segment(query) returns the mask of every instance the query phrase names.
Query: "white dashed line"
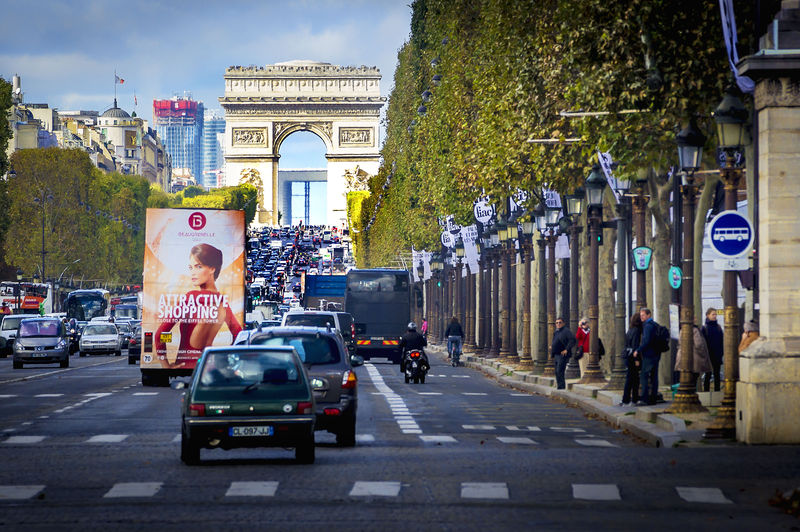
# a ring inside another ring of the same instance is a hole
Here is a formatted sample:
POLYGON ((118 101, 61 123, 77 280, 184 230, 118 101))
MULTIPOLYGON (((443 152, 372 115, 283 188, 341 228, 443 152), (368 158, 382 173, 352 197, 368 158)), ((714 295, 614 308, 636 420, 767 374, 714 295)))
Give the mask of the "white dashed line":
POLYGON ((375 441, 375 436, 371 434, 357 434, 356 437, 356 441, 359 443, 370 443, 375 441))
POLYGON ((447 435, 419 435, 420 439, 424 442, 429 443, 455 443, 458 441, 454 437, 447 435))
POLYGON ((524 431, 526 430, 532 432, 539 432, 542 430, 537 426, 529 426, 525 427, 513 426, 506 426, 506 429, 510 431, 524 431))
POLYGON ((488 394, 489 393, 477 392, 462 392, 462 395, 469 396, 487 396, 488 394))
POLYGON ((510 396, 517 397, 529 397, 530 395, 531 394, 523 393, 511 393, 510 396))
POLYGON ((241 481, 237 482, 232 482, 225 495, 226 497, 241 496, 252 496, 271 497, 275 495, 279 484, 277 481, 241 481))
POLYGON ((550 427, 550 430, 557 431, 555 432, 576 433, 581 433, 585 432, 585 430, 580 428, 566 427, 550 427))
POLYGON ((398 496, 401 488, 400 482, 385 481, 381 482, 357 481, 354 484, 349 494, 351 496, 373 496, 394 497, 398 496))
POLYGON ((537 443, 529 438, 525 437, 497 437, 498 441, 509 444, 537 445, 537 443))
POLYGON ((478 482, 463 482, 461 485, 461 498, 482 499, 509 499, 509 491, 506 483, 478 482))
POLYGON ((17 395, 11 394, 2 394, 1 396, 0 394, 0 399, 6 399, 18 397, 17 395))
POLYGON ((365 367, 373 383, 379 394, 384 396, 392 412, 399 427, 404 434, 421 434, 422 432, 407 407, 404 400, 387 385, 377 368, 368 362, 365 367))
POLYGON ((440 396, 443 394, 440 392, 416 392, 420 395, 433 396, 440 396))
POLYGON ((159 482, 132 482, 130 483, 116 483, 104 496, 104 498, 146 497, 152 497, 159 491, 163 483, 159 482))
POLYGON ((618 487, 614 484, 573 484, 573 498, 577 499, 606 501, 615 500, 621 500, 621 499, 618 487))
POLYGON ((42 485, 7 485, 5 486, 0 486, 0 500, 14 500, 29 499, 33 497, 43 490, 46 486, 42 485))
POLYGON ((38 394, 33 397, 38 398, 54 398, 61 397, 65 394, 59 394, 61 393, 55 394, 50 394, 44 393, 46 394, 38 394))
POLYGON ((611 443, 606 440, 600 439, 575 439, 574 441, 579 444, 584 446, 601 447, 619 447, 611 443))
POLYGON ((675 487, 676 491, 681 498, 688 502, 723 504, 732 504, 733 502, 725 496, 719 488, 684 487, 675 487))
POLYGON ((137 392, 132 394, 134 396, 157 396, 158 394, 158 392, 137 392))
POLYGON ((94 436, 85 441, 88 443, 118 443, 123 441, 128 438, 128 435, 110 434, 103 434, 94 436))
POLYGON ((471 376, 469 375, 453 375, 450 377, 457 378, 471 378, 471 376))
POLYGON ((491 430, 495 430, 495 426, 491 425, 462 425, 462 428, 466 430, 483 430, 487 431, 491 430))
POLYGON ((44 440, 46 436, 32 436, 11 436, 2 443, 7 444, 33 444, 38 443, 44 440))

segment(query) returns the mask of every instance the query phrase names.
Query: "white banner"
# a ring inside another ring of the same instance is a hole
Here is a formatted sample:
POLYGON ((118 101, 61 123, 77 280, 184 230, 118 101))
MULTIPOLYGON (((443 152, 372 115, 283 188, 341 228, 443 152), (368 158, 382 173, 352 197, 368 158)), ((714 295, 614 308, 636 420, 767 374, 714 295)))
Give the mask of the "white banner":
POLYGON ((745 93, 754 93, 755 83, 751 78, 739 75, 736 65, 739 61, 737 46, 737 32, 733 6, 733 0, 719 0, 724 39, 725 41, 730 65, 740 90, 745 93))
POLYGON ((618 204, 619 202, 619 197, 617 197, 616 192, 618 185, 617 179, 613 174, 612 166, 613 160, 609 152, 602 152, 598 150, 598 160, 601 168, 608 182, 608 184, 615 193, 614 195, 618 204))
POLYGON ((473 224, 462 228, 461 235, 464 244, 465 252, 464 260, 469 266, 470 272, 474 274, 479 271, 479 267, 478 263, 479 259, 479 255, 477 250, 476 243, 478 236, 477 226, 473 224))

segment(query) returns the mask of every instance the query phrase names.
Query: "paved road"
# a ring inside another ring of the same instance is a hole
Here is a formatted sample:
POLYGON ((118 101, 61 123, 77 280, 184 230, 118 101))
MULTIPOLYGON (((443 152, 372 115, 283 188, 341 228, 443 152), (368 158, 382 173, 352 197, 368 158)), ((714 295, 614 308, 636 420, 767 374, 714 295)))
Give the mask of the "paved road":
POLYGON ((0 360, 0 528, 34 530, 185 529, 303 529, 308 528, 490 530, 509 529, 619 530, 645 527, 649 530, 704 529, 779 530, 797 526, 797 519, 781 515, 765 503, 775 490, 798 487, 798 450, 792 447, 723 447, 652 449, 575 409, 542 397, 515 393, 466 368, 452 368, 437 359, 425 385, 404 384, 397 366, 374 361, 359 369, 358 447, 336 448, 333 435, 317 432, 317 462, 313 465, 295 465, 290 449, 202 451, 202 466, 186 467, 179 460, 179 408, 182 391, 177 382, 170 388, 141 388, 137 368, 127 364, 126 357, 72 358, 73 368, 10 369, 10 360, 0 360), (22 376, 38 376, 26 381, 9 382, 22 376))

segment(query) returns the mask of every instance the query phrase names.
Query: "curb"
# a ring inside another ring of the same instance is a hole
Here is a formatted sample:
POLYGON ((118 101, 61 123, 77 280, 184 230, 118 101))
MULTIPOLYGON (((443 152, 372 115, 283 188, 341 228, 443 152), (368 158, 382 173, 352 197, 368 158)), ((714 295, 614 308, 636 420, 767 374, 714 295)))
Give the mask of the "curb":
MULTIPOLYGON (((517 371, 513 367, 504 365, 499 362, 490 361, 474 355, 462 354, 464 366, 476 370, 506 386, 523 392, 557 398, 565 403, 579 408, 602 419, 614 427, 625 430, 654 447, 661 448, 671 448, 684 441, 702 441, 702 431, 688 430, 683 420, 673 415, 663 413, 661 409, 649 407, 624 407, 603 403, 596 398, 600 389, 596 387, 569 383, 567 390, 556 390, 554 379, 517 371)), ((428 345, 430 350, 440 355, 445 355, 445 351, 442 347, 428 345)), ((602 392, 605 399, 611 399, 607 392, 602 392)))

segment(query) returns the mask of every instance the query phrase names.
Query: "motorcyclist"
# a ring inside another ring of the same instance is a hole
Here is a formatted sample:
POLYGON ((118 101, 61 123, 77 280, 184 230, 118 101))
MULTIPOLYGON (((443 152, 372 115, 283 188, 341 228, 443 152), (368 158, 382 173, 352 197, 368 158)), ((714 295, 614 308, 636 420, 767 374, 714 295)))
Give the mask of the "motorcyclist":
POLYGON ((422 353, 421 357, 426 370, 430 368, 428 358, 423 349, 427 344, 426 338, 421 334, 417 332, 417 328, 415 322, 409 322, 407 328, 407 332, 401 337, 400 344, 403 354, 401 360, 401 373, 405 373, 405 364, 406 356, 409 351, 418 350, 422 353))

